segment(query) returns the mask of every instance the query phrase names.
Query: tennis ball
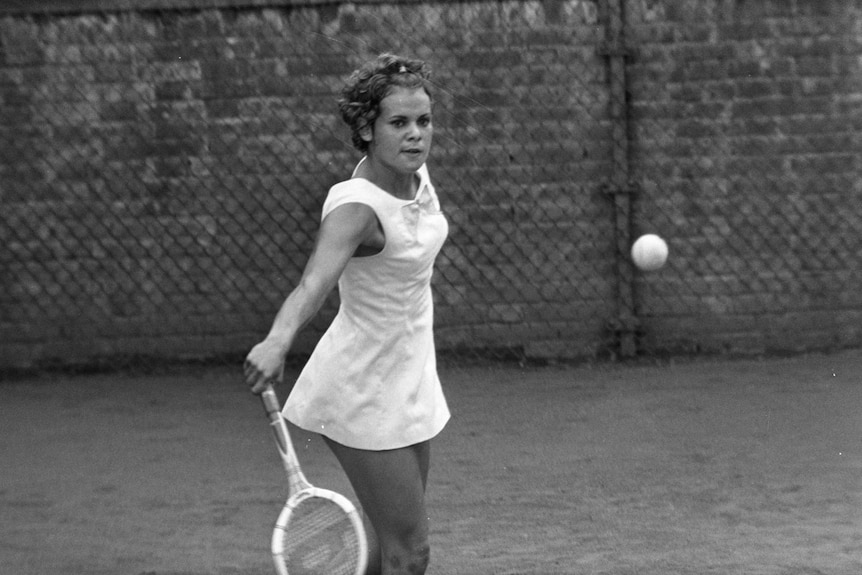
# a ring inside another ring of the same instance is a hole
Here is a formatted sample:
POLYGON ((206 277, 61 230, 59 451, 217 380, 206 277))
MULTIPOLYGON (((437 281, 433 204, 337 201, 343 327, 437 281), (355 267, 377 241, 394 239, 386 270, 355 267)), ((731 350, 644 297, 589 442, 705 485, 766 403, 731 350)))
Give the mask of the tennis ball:
POLYGON ((665 263, 669 253, 667 244, 660 236, 653 234, 646 234, 639 237, 632 246, 631 251, 631 256, 633 261, 638 268, 643 271, 654 271, 660 269, 665 263))

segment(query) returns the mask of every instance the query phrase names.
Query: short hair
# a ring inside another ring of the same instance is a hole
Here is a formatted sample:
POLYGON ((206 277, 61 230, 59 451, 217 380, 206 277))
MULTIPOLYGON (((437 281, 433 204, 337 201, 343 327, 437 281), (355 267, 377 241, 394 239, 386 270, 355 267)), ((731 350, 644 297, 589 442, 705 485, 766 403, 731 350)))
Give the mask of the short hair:
POLYGON ((368 62, 352 73, 341 93, 338 104, 341 117, 351 130, 351 140, 354 147, 363 152, 367 151, 369 144, 361 136, 361 131, 366 127, 373 124, 379 115, 381 102, 395 87, 414 88, 423 88, 431 99, 432 95, 430 88, 430 68, 424 61, 406 58, 385 52, 373 60, 368 62))

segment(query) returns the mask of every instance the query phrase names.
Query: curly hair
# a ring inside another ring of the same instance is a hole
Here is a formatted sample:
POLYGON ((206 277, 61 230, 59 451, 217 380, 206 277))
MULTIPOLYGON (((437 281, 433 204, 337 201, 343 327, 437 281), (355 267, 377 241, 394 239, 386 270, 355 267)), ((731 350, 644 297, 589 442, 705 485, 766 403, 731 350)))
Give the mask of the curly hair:
POLYGON ((395 87, 414 88, 423 88, 431 99, 430 84, 430 68, 426 63, 420 60, 406 58, 388 53, 384 53, 353 72, 341 93, 338 104, 341 117, 351 130, 351 140, 354 147, 363 152, 367 151, 369 143, 360 136, 364 128, 373 124, 379 115, 381 102, 395 87))

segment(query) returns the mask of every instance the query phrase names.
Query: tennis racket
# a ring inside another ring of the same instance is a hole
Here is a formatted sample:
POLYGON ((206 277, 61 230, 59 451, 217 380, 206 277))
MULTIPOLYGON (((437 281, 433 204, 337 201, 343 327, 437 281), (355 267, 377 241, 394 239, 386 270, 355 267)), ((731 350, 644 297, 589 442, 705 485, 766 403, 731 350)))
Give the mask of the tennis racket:
POLYGON ((347 498, 337 493, 312 486, 302 473, 285 421, 281 414, 278 400, 272 386, 268 386, 261 396, 265 411, 270 421, 281 457, 287 474, 289 487, 288 498, 278 518, 272 535, 271 550, 278 575, 364 575, 367 564, 367 540, 361 518, 356 508, 347 498))

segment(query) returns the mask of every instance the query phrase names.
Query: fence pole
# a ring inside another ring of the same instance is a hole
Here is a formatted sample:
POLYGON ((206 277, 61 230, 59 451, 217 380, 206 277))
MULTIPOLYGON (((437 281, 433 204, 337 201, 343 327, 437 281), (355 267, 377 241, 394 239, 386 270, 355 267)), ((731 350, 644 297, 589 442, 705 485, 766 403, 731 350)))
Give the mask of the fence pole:
POLYGON ((633 357, 637 351, 636 335, 638 322, 635 312, 633 286, 634 282, 633 269, 628 254, 631 243, 631 217, 632 196, 637 191, 629 172, 629 140, 626 59, 629 55, 625 39, 623 0, 606 0, 605 13, 605 41, 601 50, 608 63, 609 98, 609 115, 612 128, 612 175, 604 190, 613 198, 615 210, 615 229, 617 272, 617 316, 611 323, 618 342, 618 352, 623 357, 633 357))

